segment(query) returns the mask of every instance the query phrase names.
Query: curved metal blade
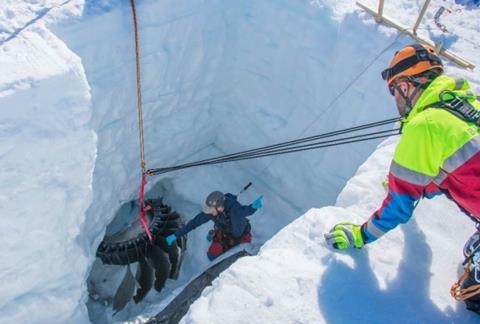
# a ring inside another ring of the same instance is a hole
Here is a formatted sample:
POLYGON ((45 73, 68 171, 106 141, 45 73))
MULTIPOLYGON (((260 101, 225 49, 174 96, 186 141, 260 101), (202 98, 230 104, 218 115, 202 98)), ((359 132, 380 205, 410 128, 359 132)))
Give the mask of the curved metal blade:
POLYGON ((147 254, 148 259, 150 263, 155 270, 155 282, 154 287, 159 293, 163 287, 168 277, 169 277, 171 266, 168 254, 158 247, 154 245, 150 245, 147 254))
POLYGON ((123 309, 133 296, 136 286, 136 282, 132 272, 128 264, 126 273, 114 297, 113 302, 113 309, 115 312, 114 314, 123 309))
POLYGON ((181 261, 182 251, 180 247, 176 243, 172 245, 173 248, 168 252, 171 265, 171 269, 169 277, 172 279, 177 279, 179 273, 181 261))
POLYGON ((136 294, 133 298, 135 303, 139 303, 147 294, 153 285, 154 279, 154 270, 151 266, 145 259, 142 255, 139 259, 139 263, 136 275, 136 280, 140 287, 136 290, 136 294))

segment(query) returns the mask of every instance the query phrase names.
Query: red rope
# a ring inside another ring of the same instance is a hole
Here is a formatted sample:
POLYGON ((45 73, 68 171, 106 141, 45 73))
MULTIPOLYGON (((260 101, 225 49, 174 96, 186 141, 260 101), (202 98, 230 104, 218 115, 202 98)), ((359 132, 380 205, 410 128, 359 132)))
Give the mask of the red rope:
POLYGON ((464 273, 460 277, 452 286, 450 291, 453 298, 458 301, 463 301, 480 294, 480 284, 474 284, 465 288, 461 288, 464 281, 469 277, 470 273, 470 269, 472 262, 471 258, 464 269, 464 273))
POLYGON ((153 238, 147 224, 147 219, 144 213, 149 209, 144 206, 144 199, 145 187, 147 183, 146 175, 146 166, 144 148, 143 114, 142 103, 141 80, 139 51, 139 43, 137 17, 135 5, 135 0, 130 0, 133 18, 135 47, 136 69, 136 77, 138 120, 140 151, 140 164, 142 171, 142 177, 139 194, 139 219, 151 243, 153 243, 153 238))
POLYGON ((139 218, 151 243, 153 243, 153 238, 150 231, 147 223, 147 219, 145 215, 145 212, 150 208, 145 208, 144 205, 144 190, 147 183, 146 174, 143 174, 142 177, 139 194, 139 218))

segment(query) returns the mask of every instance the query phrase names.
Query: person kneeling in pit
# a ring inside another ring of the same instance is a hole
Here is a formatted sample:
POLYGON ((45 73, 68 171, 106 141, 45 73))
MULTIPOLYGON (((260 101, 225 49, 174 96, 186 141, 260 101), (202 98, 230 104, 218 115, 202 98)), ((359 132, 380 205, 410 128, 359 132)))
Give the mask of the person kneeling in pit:
POLYGON ((208 250, 207 255, 210 260, 213 260, 231 248, 241 243, 250 243, 252 238, 251 231, 251 226, 247 217, 253 214, 263 206, 263 196, 259 197, 249 205, 243 205, 239 203, 236 196, 230 193, 223 194, 221 191, 214 191, 206 198, 206 205, 201 213, 198 214, 185 225, 177 230, 174 234, 169 235, 166 239, 167 244, 170 246, 176 241, 178 237, 185 235, 196 228, 211 220, 214 222, 214 228, 210 230, 207 236, 207 240, 212 242, 208 250))

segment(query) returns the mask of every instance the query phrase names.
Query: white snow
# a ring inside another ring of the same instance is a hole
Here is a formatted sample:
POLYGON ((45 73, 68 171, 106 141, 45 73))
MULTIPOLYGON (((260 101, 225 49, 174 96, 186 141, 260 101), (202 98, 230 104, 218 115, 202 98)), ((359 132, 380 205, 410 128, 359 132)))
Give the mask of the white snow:
POLYGON ((283 229, 263 246, 257 256, 242 258, 221 275, 191 307, 182 323, 223 323, 225 319, 233 323, 350 323, 354 322, 379 323, 429 322, 440 323, 478 323, 477 315, 468 313, 464 308, 450 297, 449 289, 457 273, 464 241, 473 231, 471 221, 461 215, 456 206, 444 198, 437 198, 432 201, 421 201, 413 221, 361 250, 342 252, 334 252, 327 247, 322 235, 341 220, 361 223, 374 207, 381 203, 381 197, 385 193, 382 185, 396 141, 388 139, 362 166, 339 196, 336 206, 313 209, 283 229))
MULTIPOLYGON (((129 1, 6 0, 0 6, 0 157, 0 204, 3 217, 0 229, 0 323, 69 323, 139 321, 157 313, 187 282, 211 265, 205 255, 207 224, 190 234, 186 258, 178 281, 170 281, 160 294, 152 290, 141 304, 132 304, 113 318, 108 307, 88 301, 87 279, 93 267, 97 281, 113 279, 122 270, 103 270, 94 254, 106 228, 123 202, 136 198, 140 178, 132 21, 129 1)), ((326 248, 322 235, 336 222, 346 220, 362 223, 379 205, 385 194, 382 184, 397 140, 389 139, 376 148, 378 141, 278 157, 186 170, 150 179, 150 195, 162 194, 170 205, 190 219, 199 211, 205 195, 215 189, 236 193, 250 180, 255 185, 239 198, 246 204, 263 193, 266 207, 252 217, 255 252, 264 243, 257 256, 241 259, 215 281, 189 311, 183 322, 194 323, 252 322, 256 323, 381 322, 472 322, 477 319, 449 296, 449 287, 457 275, 463 243, 473 231, 472 223, 444 198, 421 202, 412 221, 362 250, 339 254, 326 248)), ((412 40, 378 25, 350 1, 220 1, 144 1, 138 1, 147 167, 162 167, 393 117, 396 111, 379 73, 388 64, 393 52, 412 40)), ((479 8, 473 5, 466 7, 451 1, 433 1, 418 32, 443 44, 479 66, 479 8), (444 35, 433 25, 433 15, 440 5, 460 10, 442 19, 451 33, 444 35)), ((421 4, 405 0, 386 1, 385 12, 405 25, 412 25, 421 4)), ((476 71, 465 71, 446 61, 447 73, 466 76, 478 90, 480 78, 476 71)), ((376 0, 363 1, 375 8, 376 0)))

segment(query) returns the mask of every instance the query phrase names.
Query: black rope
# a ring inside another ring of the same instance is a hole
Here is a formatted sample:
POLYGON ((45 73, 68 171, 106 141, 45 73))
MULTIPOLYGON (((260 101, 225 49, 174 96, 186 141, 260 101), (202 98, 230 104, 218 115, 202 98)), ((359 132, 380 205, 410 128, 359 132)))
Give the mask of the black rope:
POLYGON ((291 146, 282 149, 270 150, 264 152, 245 154, 240 154, 236 156, 227 158, 221 156, 212 161, 206 162, 195 162, 187 164, 159 169, 160 172, 154 174, 159 174, 192 167, 196 166, 207 165, 250 159, 261 157, 277 155, 303 151, 332 146, 340 145, 373 139, 386 137, 398 134, 399 129, 394 129, 392 130, 388 130, 354 136, 307 144, 303 145, 291 146), (371 136, 374 135, 378 135, 383 134, 380 136, 371 136))
MULTIPOLYGON (((213 161, 208 163, 188 165, 189 166, 179 166, 175 167, 158 169, 154 174, 161 174, 174 171, 193 167, 197 166, 208 165, 231 162, 258 158, 270 156, 279 155, 297 152, 310 150, 322 148, 347 144, 388 137, 400 134, 397 132, 392 133, 383 135, 375 136, 359 139, 328 144, 317 143, 317 145, 311 145, 307 148, 295 149, 286 149, 279 152, 269 152, 257 155, 249 156, 239 156, 239 157, 222 160, 213 161)), ((398 131, 400 129, 395 129, 398 131)))
POLYGON ((295 140, 293 140, 281 143, 258 148, 239 152, 218 157, 203 160, 185 164, 180 165, 183 166, 187 166, 191 164, 206 163, 208 162, 226 158, 235 157, 239 155, 254 153, 259 153, 273 149, 279 148, 301 143, 308 142, 324 138, 326 138, 344 134, 366 129, 370 128, 377 127, 389 124, 399 121, 401 118, 397 117, 377 122, 366 124, 345 129, 312 136, 295 140))
POLYGON ((336 139, 328 141, 312 143, 306 145, 292 146, 294 144, 315 140, 321 138, 336 136, 336 135, 355 131, 362 129, 376 127, 381 125, 397 121, 401 118, 396 118, 385 121, 368 124, 347 129, 314 136, 306 138, 268 146, 213 158, 165 168, 149 170, 151 175, 164 173, 186 168, 197 166, 221 163, 259 157, 283 154, 331 146, 351 143, 360 141, 354 139, 378 134, 389 133, 383 136, 362 139, 362 141, 372 139, 385 137, 398 134, 396 133, 392 133, 398 130, 390 130, 359 135, 355 136, 336 139), (287 147, 283 149, 276 149, 274 148, 287 147), (353 141, 346 141, 351 139, 353 141))
POLYGON ((237 161, 297 152, 322 148, 359 142, 392 136, 398 134, 400 129, 393 129, 333 139, 325 141, 313 142, 322 139, 355 132, 362 130, 391 124, 399 121, 402 117, 397 117, 340 130, 289 141, 272 145, 225 155, 170 167, 151 169, 146 172, 150 175, 156 175, 197 166, 208 165, 237 161), (297 145, 303 143, 309 144, 297 145))
POLYGON ((236 157, 236 156, 248 153, 255 153, 264 151, 276 148, 281 147, 287 146, 299 143, 311 141, 323 138, 331 137, 364 129, 376 127, 393 123, 398 121, 402 118, 393 118, 382 121, 371 123, 349 128, 337 131, 334 131, 322 134, 299 139, 263 147, 239 152, 231 154, 213 158, 198 161, 181 165, 181 166, 196 165, 199 163, 204 163, 217 160, 222 158, 236 157))

